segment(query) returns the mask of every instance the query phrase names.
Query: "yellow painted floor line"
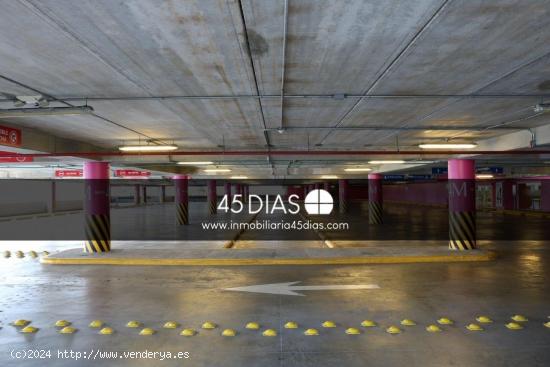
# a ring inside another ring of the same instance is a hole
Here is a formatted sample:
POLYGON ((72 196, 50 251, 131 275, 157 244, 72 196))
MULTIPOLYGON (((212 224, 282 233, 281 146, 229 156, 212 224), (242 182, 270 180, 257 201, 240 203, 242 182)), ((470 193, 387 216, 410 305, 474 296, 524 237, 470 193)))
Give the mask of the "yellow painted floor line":
POLYGON ((472 255, 463 255, 459 254, 445 255, 373 256, 342 257, 322 258, 118 258, 112 257, 108 258, 104 257, 100 258, 95 257, 83 258, 65 258, 45 257, 40 260, 42 264, 65 265, 114 265, 137 266, 246 266, 269 265, 346 265, 375 264, 420 263, 455 262, 468 262, 487 261, 494 260, 496 256, 495 252, 485 251, 478 254, 472 255))

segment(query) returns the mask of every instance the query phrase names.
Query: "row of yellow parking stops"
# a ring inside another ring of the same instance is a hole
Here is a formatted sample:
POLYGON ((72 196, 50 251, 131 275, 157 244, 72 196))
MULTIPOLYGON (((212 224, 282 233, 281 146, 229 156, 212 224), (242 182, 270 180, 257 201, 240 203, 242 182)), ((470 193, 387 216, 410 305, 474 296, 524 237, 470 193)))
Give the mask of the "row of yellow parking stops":
MULTIPOLYGON (((32 250, 27 253, 27 256, 34 259, 39 257, 40 256, 47 256, 51 253, 48 251, 43 251, 40 253, 36 251, 32 250)), ((16 258, 24 258, 26 257, 25 252, 18 250, 20 251, 15 251, 13 252, 13 256, 16 258)), ((2 253, 4 258, 10 258, 12 257, 12 252, 8 250, 6 250, 2 253)))
MULTIPOLYGON (((436 322, 425 327, 426 331, 434 333, 443 331, 442 326, 455 325, 454 321, 446 317, 440 317, 436 322)), ((522 315, 517 314, 510 317, 510 321, 505 324, 505 327, 511 330, 520 330, 524 328, 523 324, 527 323, 528 319, 522 315)), ((130 328, 140 329, 138 334, 144 336, 153 335, 157 333, 155 329, 148 327, 144 327, 143 322, 132 320, 126 323, 125 327, 130 328)), ((495 322, 489 317, 484 315, 476 317, 477 323, 471 323, 465 326, 468 331, 482 331, 485 329, 480 325, 488 325, 495 322)), ((18 319, 11 323, 12 326, 18 327, 21 333, 35 333, 40 330, 36 327, 32 326, 30 320, 18 319)), ((115 333, 114 329, 101 320, 94 320, 89 323, 89 328, 95 329, 99 329, 98 333, 102 335, 111 335, 115 333)), ((78 331, 69 320, 58 320, 54 324, 60 334, 73 334, 78 331)), ((384 329, 388 334, 400 334, 404 329, 395 325, 390 325, 384 329)), ((379 324, 372 320, 362 320, 360 324, 364 329, 379 327, 379 324)), ((182 325, 175 321, 166 321, 162 326, 163 329, 177 329, 182 325)), ((194 336, 199 332, 195 329, 191 328, 183 328, 179 334, 188 337, 194 336)), ((207 321, 202 324, 200 328, 204 330, 210 330, 217 329, 218 325, 211 321, 207 321)), ((278 334, 276 329, 269 328, 263 330, 261 335, 268 337, 276 337, 278 334)), ((349 335, 358 335, 362 333, 361 329, 357 327, 347 327, 344 332, 349 335)), ((244 328, 250 330, 259 330, 263 327, 257 322, 247 322, 244 328)), ((306 328, 303 333, 305 336, 315 336, 320 335, 319 329, 313 328, 306 328)), ((400 321, 400 325, 405 328, 417 326, 416 322, 410 319, 404 319, 400 321)), ((221 335, 228 337, 236 336, 238 333, 235 329, 227 328, 222 330, 221 335)), ((334 321, 328 320, 321 323, 321 328, 337 328, 338 326, 334 321)), ((298 323, 294 321, 288 321, 282 326, 286 329, 299 329, 298 323)), ((550 328, 550 321, 543 323, 546 328, 550 328)))

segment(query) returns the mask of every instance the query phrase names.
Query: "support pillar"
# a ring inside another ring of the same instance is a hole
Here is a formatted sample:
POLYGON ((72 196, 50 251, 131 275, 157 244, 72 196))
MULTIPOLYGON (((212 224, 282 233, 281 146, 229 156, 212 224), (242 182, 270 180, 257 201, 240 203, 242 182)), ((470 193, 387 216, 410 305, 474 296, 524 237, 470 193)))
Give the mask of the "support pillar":
POLYGON ((321 184, 319 183, 315 183, 314 185, 314 189, 318 190, 321 189, 321 184))
POLYGON ((216 214, 217 210, 217 199, 216 184, 216 180, 209 180, 207 184, 207 194, 208 210, 209 214, 216 214))
POLYGON ((141 192, 140 185, 135 184, 137 185, 134 186, 134 206, 135 204, 137 206, 141 204, 141 192))
POLYGON ((383 204, 382 185, 383 175, 375 173, 368 175, 368 193, 369 199, 368 203, 369 213, 369 224, 383 224, 383 204))
POLYGON ((231 188, 231 183, 227 182, 224 185, 224 194, 227 198, 228 205, 230 205, 232 201, 231 188))
POLYGON ((249 188, 247 184, 245 184, 241 187, 243 187, 243 203, 247 203, 248 201, 248 196, 249 188))
POLYGON ((143 194, 143 202, 145 206, 147 203, 147 186, 144 185, 142 188, 143 194))
POLYGON ((188 198, 188 186, 189 176, 185 175, 173 175, 175 195, 176 221, 177 225, 189 225, 188 198))
POLYGON ((541 179, 541 211, 550 212, 550 179, 541 179))
POLYGON ((476 248, 476 223, 475 219, 476 215, 475 196, 475 161, 466 159, 452 159, 448 161, 449 213, 449 248, 453 250, 470 250, 476 248))
POLYGON ((167 186, 163 185, 161 186, 160 187, 160 200, 159 198, 160 203, 165 203, 166 201, 166 187, 167 186))
POLYGON ((110 176, 109 163, 105 162, 85 162, 83 173, 85 188, 84 216, 85 218, 85 244, 84 251, 90 253, 105 252, 109 252, 111 239, 110 230, 110 205, 109 182, 110 176))
POLYGON ((54 179, 53 179, 51 180, 50 181, 50 191, 49 200, 47 204, 48 212, 49 213, 54 213, 56 210, 56 183, 54 179))
POLYGON ((327 181, 323 183, 323 189, 328 192, 330 192, 330 182, 327 181))
POLYGON ((347 212, 348 208, 348 181, 344 179, 340 179, 339 181, 338 179, 339 197, 339 211, 341 214, 345 214, 347 212))

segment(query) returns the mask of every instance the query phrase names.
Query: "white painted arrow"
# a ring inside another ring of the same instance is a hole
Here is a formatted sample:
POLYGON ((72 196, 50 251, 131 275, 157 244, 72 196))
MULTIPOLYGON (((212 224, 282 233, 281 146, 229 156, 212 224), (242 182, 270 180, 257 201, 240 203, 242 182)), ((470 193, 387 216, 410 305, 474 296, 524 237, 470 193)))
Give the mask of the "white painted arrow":
POLYGON ((328 285, 306 286, 298 286, 294 284, 300 283, 300 281, 293 281, 295 282, 277 283, 256 285, 239 287, 227 288, 224 290, 234 291, 275 294, 283 295, 304 296, 304 294, 298 293, 295 291, 303 291, 310 290, 314 291, 325 290, 349 290, 372 289, 379 289, 380 287, 375 284, 343 285, 328 285))

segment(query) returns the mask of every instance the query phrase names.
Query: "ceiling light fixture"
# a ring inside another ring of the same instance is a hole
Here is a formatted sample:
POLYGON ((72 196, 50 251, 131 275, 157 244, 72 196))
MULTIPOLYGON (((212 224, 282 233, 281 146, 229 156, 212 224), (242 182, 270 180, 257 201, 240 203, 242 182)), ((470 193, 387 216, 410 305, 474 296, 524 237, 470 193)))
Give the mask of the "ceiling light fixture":
POLYGON ((246 176, 231 176, 230 179, 248 179, 248 177, 246 176))
POLYGON ((490 179, 495 177, 491 174, 477 174, 475 177, 478 179, 490 179))
POLYGON ((204 169, 203 172, 208 173, 212 173, 227 172, 231 172, 231 170, 229 169, 218 168, 215 168, 211 169, 204 169))
POLYGON ((370 171, 373 169, 369 168, 345 168, 344 171, 349 172, 363 172, 370 171))
POLYGON ((471 149, 477 147, 477 144, 471 143, 445 143, 441 144, 419 144, 419 148, 424 149, 471 149))
POLYGON ((407 162, 403 160, 402 160, 372 160, 367 163, 372 164, 403 164, 407 162))
POLYGON ((319 178, 324 179, 336 179, 339 177, 335 175, 323 175, 319 178))
POLYGON ((180 161, 182 162, 177 162, 178 165, 210 165, 214 163, 210 161, 180 161))
POLYGON ((83 106, 81 107, 56 107, 34 108, 20 108, 4 109, 0 109, 0 117, 4 118, 9 117, 24 117, 34 115, 79 115, 90 114, 95 110, 90 106, 83 106))
POLYGON ((170 151, 177 150, 179 146, 173 145, 131 145, 127 146, 122 146, 118 148, 120 151, 127 152, 155 152, 170 151))

